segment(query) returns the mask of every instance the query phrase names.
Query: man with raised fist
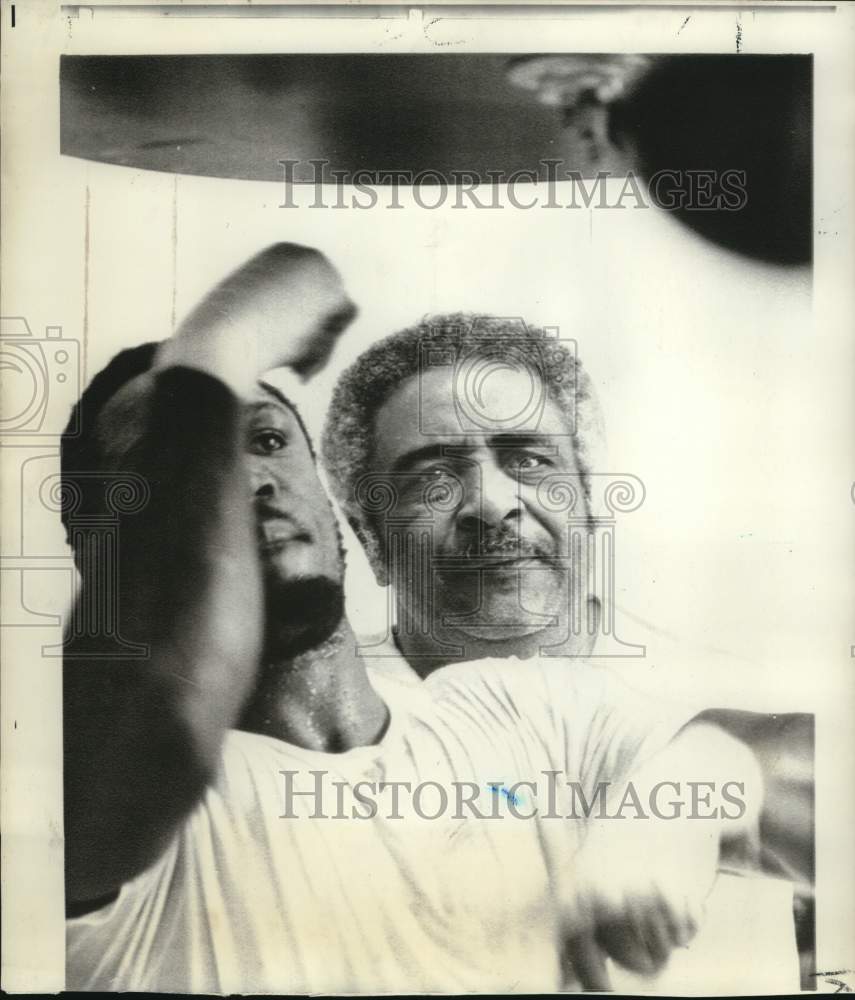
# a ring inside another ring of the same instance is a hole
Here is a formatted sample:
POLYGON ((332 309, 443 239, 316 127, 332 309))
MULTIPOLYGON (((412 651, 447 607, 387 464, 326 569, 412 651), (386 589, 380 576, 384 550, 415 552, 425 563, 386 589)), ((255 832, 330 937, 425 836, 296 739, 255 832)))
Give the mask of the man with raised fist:
POLYGON ((343 555, 334 516, 317 477, 312 447, 291 404, 258 380, 265 371, 285 364, 305 378, 322 365, 355 310, 330 263, 316 251, 284 243, 265 250, 215 288, 168 341, 123 352, 93 381, 80 402, 82 434, 63 443, 64 483, 79 490, 75 519, 96 513, 105 478, 122 471, 147 484, 148 502, 122 521, 114 603, 97 557, 76 550, 83 611, 111 606, 125 641, 148 648, 146 658, 105 659, 90 642, 68 636, 64 677, 65 811, 68 989, 227 993, 544 992, 586 984, 603 988, 606 956, 642 973, 656 970, 697 928, 723 840, 743 834, 763 797, 755 761, 740 743, 679 707, 666 709, 621 686, 607 671, 580 663, 570 674, 557 662, 492 660, 437 671, 419 686, 368 676, 343 610, 343 555), (646 810, 667 783, 675 792, 696 782, 741 784, 741 810, 727 812, 714 791, 701 822, 671 808, 661 821, 646 810))

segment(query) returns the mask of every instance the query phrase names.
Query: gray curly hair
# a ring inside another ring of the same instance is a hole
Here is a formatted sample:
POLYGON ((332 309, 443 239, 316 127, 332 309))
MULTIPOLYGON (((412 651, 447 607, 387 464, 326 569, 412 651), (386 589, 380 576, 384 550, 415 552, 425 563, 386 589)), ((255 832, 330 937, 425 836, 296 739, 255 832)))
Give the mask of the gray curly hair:
POLYGON ((322 459, 335 497, 364 546, 369 560, 376 571, 381 562, 380 539, 355 496, 355 486, 361 475, 372 468, 375 418, 379 409, 404 381, 418 374, 424 346, 468 351, 477 356, 477 347, 481 344, 491 357, 504 340, 518 356, 527 353, 545 383, 547 394, 566 416, 589 515, 590 505, 591 438, 598 439, 602 432, 600 412, 590 379, 573 351, 545 351, 553 345, 562 346, 545 328, 527 325, 522 319, 492 316, 488 314, 456 313, 427 316, 417 325, 392 334, 369 347, 338 378, 327 415, 322 440, 322 459))

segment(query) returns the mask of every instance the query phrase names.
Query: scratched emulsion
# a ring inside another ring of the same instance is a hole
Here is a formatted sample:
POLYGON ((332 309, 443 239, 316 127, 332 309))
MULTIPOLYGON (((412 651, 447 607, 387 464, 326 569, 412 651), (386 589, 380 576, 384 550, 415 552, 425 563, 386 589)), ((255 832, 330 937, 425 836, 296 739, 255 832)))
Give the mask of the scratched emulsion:
POLYGON ((80 375, 82 384, 86 384, 88 380, 87 348, 88 342, 89 306, 89 270, 90 248, 90 188, 88 182, 85 191, 84 214, 84 296, 82 334, 82 370, 80 375))
POLYGON ((179 178, 177 174, 174 178, 173 193, 172 230, 171 236, 172 244, 172 287, 171 310, 171 330, 175 331, 176 319, 177 273, 178 216, 178 190, 179 178))

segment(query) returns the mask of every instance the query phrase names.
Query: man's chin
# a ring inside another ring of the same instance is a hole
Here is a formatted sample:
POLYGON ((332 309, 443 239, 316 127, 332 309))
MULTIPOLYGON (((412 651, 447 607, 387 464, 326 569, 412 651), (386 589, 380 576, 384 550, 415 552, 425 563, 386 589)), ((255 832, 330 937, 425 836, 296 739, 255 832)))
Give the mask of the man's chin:
POLYGON ((291 657, 318 646, 331 636, 341 623, 344 613, 344 593, 342 583, 326 577, 302 577, 285 581, 278 578, 267 578, 265 589, 266 619, 265 659, 281 659, 291 657))
POLYGON ((536 574, 520 574, 505 587, 506 580, 485 579, 481 588, 461 588, 455 592, 446 592, 441 618, 443 628, 474 639, 499 642, 533 635, 556 629, 569 612, 566 587, 561 586, 562 581, 553 574, 546 575, 542 570, 536 574))
POLYGON ((551 626, 540 624, 534 624, 524 625, 479 625, 459 626, 455 629, 464 637, 475 639, 482 643, 495 642, 497 645, 543 633, 551 626))

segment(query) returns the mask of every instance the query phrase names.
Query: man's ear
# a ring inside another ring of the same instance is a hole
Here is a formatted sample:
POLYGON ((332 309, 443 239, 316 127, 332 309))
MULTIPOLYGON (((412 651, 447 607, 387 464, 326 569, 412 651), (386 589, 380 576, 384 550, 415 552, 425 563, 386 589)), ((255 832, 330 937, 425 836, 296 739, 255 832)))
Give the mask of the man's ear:
POLYGON ((388 586, 390 581, 385 559, 380 549, 379 539, 374 531, 367 526, 365 522, 355 517, 348 517, 348 523, 362 546, 377 582, 382 587, 388 586))

